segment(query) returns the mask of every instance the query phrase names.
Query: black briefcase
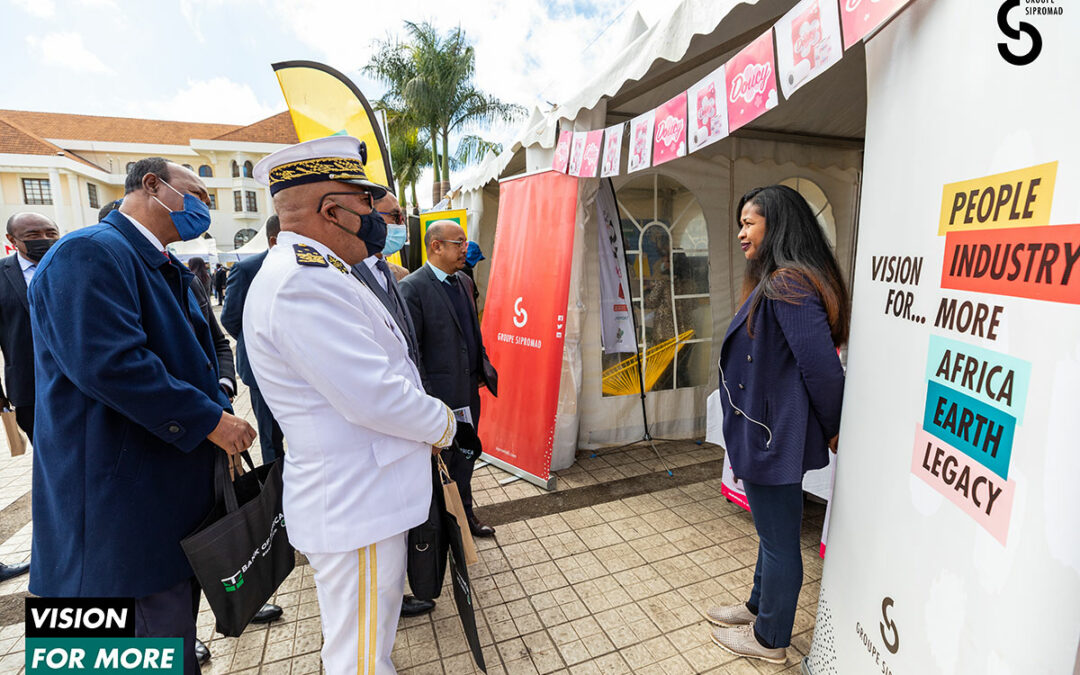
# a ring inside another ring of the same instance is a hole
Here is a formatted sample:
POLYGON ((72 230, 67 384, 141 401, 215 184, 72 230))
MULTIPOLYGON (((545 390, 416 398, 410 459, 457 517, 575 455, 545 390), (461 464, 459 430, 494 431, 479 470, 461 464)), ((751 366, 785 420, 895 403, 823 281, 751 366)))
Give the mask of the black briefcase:
POLYGON ((288 540, 282 508, 282 459, 256 468, 247 452, 242 454, 251 470, 233 481, 229 480, 226 455, 220 452, 215 467, 216 507, 200 529, 180 542, 216 618, 218 632, 229 637, 239 637, 259 609, 268 601, 295 566, 295 552, 288 540))
POLYGON ((428 520, 409 530, 408 537, 407 574, 410 588, 414 596, 421 600, 434 600, 440 596, 445 575, 449 542, 444 536, 443 514, 445 510, 442 488, 433 456, 432 461, 432 473, 433 489, 428 520))

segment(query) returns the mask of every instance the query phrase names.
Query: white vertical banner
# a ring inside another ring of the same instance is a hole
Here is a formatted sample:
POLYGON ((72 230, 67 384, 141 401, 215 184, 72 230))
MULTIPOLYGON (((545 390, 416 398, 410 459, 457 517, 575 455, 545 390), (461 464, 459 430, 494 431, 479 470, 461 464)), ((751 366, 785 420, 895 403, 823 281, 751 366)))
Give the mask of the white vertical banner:
POLYGON ((1020 675, 1075 672, 1080 642, 1080 288, 1080 127, 1080 88, 1060 84, 1080 81, 1080 12, 1068 5, 1062 13, 1031 11, 1047 5, 1007 0, 916 0, 866 43, 867 121, 851 328, 837 470, 814 640, 803 669, 815 675, 859 673, 1020 675))
POLYGON ((725 65, 721 66, 690 87, 687 91, 688 115, 688 150, 692 152, 722 139, 728 135, 727 107, 725 93, 726 82, 725 65))
POLYGON ((781 87, 785 97, 789 97, 799 88, 839 61, 843 55, 839 10, 836 0, 802 0, 777 22, 775 29, 777 48, 777 65, 781 87))
POLYGON ((607 128, 604 132, 604 145, 603 160, 601 168, 601 177, 611 177, 619 174, 621 159, 622 138, 627 124, 624 122, 607 128))
POLYGON ((627 168, 627 173, 638 171, 651 166, 653 144, 653 135, 655 119, 655 108, 630 121, 630 143, 627 168))
POLYGON ((609 179, 602 180, 596 197, 601 306, 602 342, 605 353, 637 353, 636 339, 630 309, 630 297, 625 275, 624 251, 620 220, 613 185, 609 179))

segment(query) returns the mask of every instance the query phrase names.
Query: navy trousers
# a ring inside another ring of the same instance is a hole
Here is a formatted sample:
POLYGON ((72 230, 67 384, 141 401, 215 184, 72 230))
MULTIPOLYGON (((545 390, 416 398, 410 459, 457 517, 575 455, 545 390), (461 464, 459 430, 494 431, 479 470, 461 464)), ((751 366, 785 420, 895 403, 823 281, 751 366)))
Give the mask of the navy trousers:
POLYGON ((800 538, 803 508, 802 483, 783 485, 763 485, 750 483, 744 480, 743 484, 759 539, 759 551, 755 570, 753 590, 746 607, 757 615, 753 630, 759 642, 770 648, 785 648, 790 645, 793 626, 803 575, 800 538))
POLYGON ((183 672, 187 675, 199 675, 201 671, 194 652, 198 595, 193 589, 194 583, 190 579, 182 582, 169 589, 147 596, 136 598, 135 615, 135 629, 136 637, 182 637, 184 644, 183 659, 183 672))
POLYGON ((280 427, 257 387, 249 386, 249 394, 251 405, 257 421, 257 430, 264 464, 268 464, 276 459, 284 456, 283 432, 280 427))

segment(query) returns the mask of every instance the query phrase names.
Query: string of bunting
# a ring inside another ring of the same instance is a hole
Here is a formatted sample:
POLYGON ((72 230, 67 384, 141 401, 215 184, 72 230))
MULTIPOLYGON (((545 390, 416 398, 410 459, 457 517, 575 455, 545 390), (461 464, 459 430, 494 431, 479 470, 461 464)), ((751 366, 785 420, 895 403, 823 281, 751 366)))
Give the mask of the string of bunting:
POLYGON ((560 131, 552 169, 574 176, 586 178, 614 176, 620 174, 622 143, 628 123, 630 143, 625 172, 631 173, 676 159, 722 139, 778 105, 777 78, 786 101, 795 91, 841 60, 843 53, 881 27, 911 0, 801 0, 780 20, 725 63, 686 90, 661 105, 633 119, 607 128, 589 131, 560 131))

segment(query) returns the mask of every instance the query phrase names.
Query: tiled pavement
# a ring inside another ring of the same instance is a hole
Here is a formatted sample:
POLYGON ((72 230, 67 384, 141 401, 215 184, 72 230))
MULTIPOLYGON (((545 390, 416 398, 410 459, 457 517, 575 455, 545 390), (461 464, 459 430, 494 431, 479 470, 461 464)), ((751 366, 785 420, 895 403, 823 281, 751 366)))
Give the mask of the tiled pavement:
MULTIPOLYGON (((500 525, 495 540, 477 540, 481 561, 470 568, 480 636, 489 673, 662 674, 722 673, 799 673, 798 662, 810 646, 822 567, 817 554, 824 509, 808 504, 803 533, 804 583, 787 667, 734 657, 710 643, 709 626, 700 612, 709 605, 743 601, 749 594, 758 544, 750 515, 721 497, 719 477, 676 487, 664 486, 665 474, 658 474, 653 492, 500 525)), ((202 671, 210 675, 229 673, 299 674, 320 672, 321 629, 312 569, 299 565, 271 601, 284 607, 284 618, 268 626, 252 626, 239 638, 214 637, 212 616, 204 600, 197 631, 214 655, 202 671)), ((448 586, 432 614, 401 621, 392 658, 402 675, 468 674, 475 671, 448 586)), ((636 447, 615 452, 582 453, 573 467, 558 474, 560 491, 658 472, 662 468, 651 449, 636 447)), ((509 475, 487 466, 473 478, 476 504, 487 507, 544 493, 523 480, 500 485, 509 475)), ((9 507, 29 492, 32 453, 12 459, 0 433, 0 510, 9 507)), ((0 673, 22 673, 24 659, 22 622, 0 625, 0 673)), ((679 468, 720 458, 720 450, 688 442, 659 446, 678 477, 679 468)), ((10 563, 28 559, 32 524, 26 523, 0 544, 0 561, 10 563)), ((24 576, 0 584, 0 600, 16 600, 26 593, 28 578, 24 576)), ((237 412, 253 421, 245 392, 237 399, 237 412)))

